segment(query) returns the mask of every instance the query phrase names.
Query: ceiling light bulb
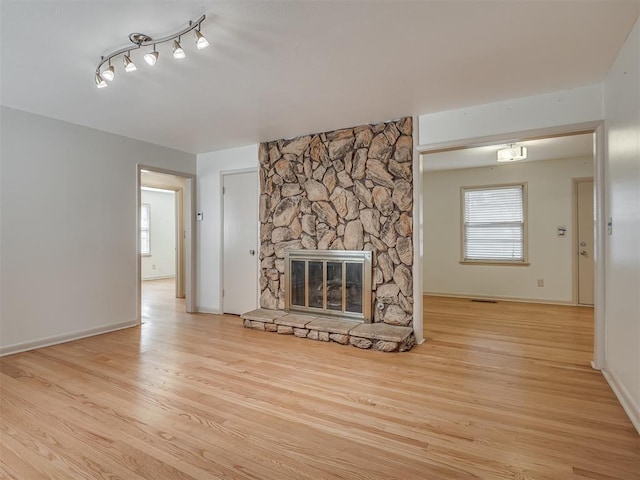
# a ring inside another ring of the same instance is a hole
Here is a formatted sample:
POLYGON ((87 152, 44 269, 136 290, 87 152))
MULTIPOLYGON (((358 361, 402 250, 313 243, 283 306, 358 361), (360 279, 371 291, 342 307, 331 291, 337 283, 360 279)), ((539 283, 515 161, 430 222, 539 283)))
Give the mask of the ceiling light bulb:
POLYGON ((102 72, 101 75, 105 80, 111 81, 114 79, 115 75, 115 70, 113 66, 109 64, 109 67, 102 72))
POLYGON ((129 55, 124 55, 123 60, 123 61, 125 68, 125 72, 132 72, 137 70, 137 68, 131 59, 129 55))
POLYGON ((203 49, 209 46, 209 43, 205 37, 201 33, 199 30, 195 30, 195 37, 196 45, 197 49, 203 49))
POLYGON ((97 88, 103 88, 108 86, 108 85, 104 79, 100 74, 96 72, 95 77, 95 81, 97 88))
POLYGON ((174 40, 173 45, 173 57, 176 59, 182 59, 186 56, 184 51, 179 42, 180 41, 174 40))
POLYGON ((152 66, 157 62, 158 57, 158 53, 155 49, 155 44, 154 47, 154 51, 146 54, 143 57, 146 63, 152 66))

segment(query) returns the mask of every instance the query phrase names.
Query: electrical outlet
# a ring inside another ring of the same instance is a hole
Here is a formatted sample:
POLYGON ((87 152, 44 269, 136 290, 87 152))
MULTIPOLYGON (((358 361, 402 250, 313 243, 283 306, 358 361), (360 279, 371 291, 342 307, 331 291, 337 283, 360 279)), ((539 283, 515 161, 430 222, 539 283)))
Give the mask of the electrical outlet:
POLYGON ((152 266, 153 271, 154 270, 156 270, 156 266, 154 263, 152 266))
POLYGON ((539 287, 543 287, 544 285, 544 280, 542 279, 538 279, 537 282, 537 286, 539 287))

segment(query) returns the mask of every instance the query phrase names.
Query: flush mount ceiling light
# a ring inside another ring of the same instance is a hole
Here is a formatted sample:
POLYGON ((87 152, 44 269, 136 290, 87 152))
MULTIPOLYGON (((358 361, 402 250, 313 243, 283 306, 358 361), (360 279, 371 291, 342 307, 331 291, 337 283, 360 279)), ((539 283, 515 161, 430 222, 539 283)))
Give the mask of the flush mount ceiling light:
POLYGON ((502 163, 507 162, 513 162, 525 159, 527 158, 527 147, 520 146, 516 146, 512 144, 507 148, 499 149, 497 152, 497 161, 502 163))
POLYGON ((115 69, 111 62, 112 58, 122 55, 124 68, 125 72, 132 72, 137 70, 136 66, 131 58, 131 51, 146 47, 153 47, 152 51, 146 53, 143 58, 147 64, 153 65, 158 61, 159 54, 156 48, 157 44, 173 41, 173 57, 177 59, 182 59, 186 57, 185 52, 180 42, 182 36, 192 31, 195 31, 195 44, 197 49, 202 49, 208 47, 209 43, 200 30, 202 22, 207 18, 203 15, 195 21, 189 21, 188 26, 173 34, 159 38, 153 38, 145 34, 137 33, 133 33, 129 35, 129 39, 134 45, 129 45, 113 52, 107 55, 101 57, 95 71, 95 83, 98 88, 103 88, 109 85, 105 80, 112 81, 115 77, 115 69), (106 64, 109 66, 103 70, 100 69, 106 64))

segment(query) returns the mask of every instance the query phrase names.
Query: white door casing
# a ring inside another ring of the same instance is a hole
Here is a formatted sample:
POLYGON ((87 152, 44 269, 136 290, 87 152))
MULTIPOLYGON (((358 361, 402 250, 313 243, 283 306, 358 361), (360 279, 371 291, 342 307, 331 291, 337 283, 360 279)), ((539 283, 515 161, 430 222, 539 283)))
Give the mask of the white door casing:
POLYGON ((577 266, 577 270, 578 294, 577 303, 581 305, 594 305, 594 205, 593 180, 577 180, 576 185, 577 233, 577 253, 578 257, 577 266))
POLYGON ((222 309, 223 313, 242 314, 257 308, 258 276, 258 259, 259 255, 258 240, 258 215, 257 172, 254 170, 241 172, 227 172, 222 174, 223 196, 223 266, 222 309))

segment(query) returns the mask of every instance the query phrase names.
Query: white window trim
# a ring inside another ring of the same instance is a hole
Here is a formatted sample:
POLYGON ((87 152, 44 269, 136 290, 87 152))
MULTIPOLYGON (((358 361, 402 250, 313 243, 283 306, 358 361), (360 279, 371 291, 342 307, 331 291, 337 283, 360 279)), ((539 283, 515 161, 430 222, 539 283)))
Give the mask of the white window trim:
MULTIPOLYGON (((148 225, 146 229, 148 233, 148 252, 143 251, 142 241, 142 237, 143 227, 141 222, 140 226, 140 242, 141 256, 146 257, 151 257, 150 232, 151 228, 150 211, 150 203, 141 203, 141 209, 147 208, 147 213, 148 225)), ((142 211, 140 214, 142 219, 142 211)))
POLYGON ((527 182, 514 182, 514 183, 467 186, 461 186, 460 192, 460 264, 471 265, 517 266, 529 266, 528 247, 528 187, 527 182), (465 232, 466 232, 464 219, 465 211, 465 190, 480 190, 500 188, 506 187, 522 187, 523 203, 523 260, 471 260, 465 259, 465 232))

